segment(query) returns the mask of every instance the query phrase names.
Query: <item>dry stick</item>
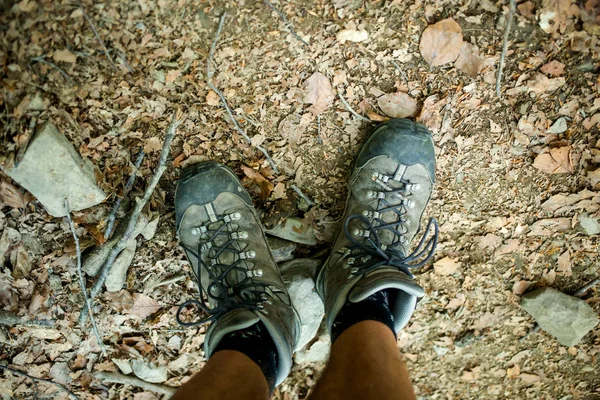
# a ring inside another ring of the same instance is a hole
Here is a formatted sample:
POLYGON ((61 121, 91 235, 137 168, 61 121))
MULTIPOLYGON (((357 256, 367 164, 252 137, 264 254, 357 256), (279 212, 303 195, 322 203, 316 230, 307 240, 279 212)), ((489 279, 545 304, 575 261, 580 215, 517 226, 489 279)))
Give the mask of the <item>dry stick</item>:
POLYGON ((91 302, 88 296, 85 280, 82 269, 81 255, 81 251, 79 239, 76 233, 75 227, 70 215, 70 210, 67 199, 65 199, 65 207, 66 215, 72 235, 73 236, 76 248, 77 268, 80 286, 84 297, 85 303, 84 309, 89 312, 92 324, 92 329, 103 354, 106 356, 107 352, 97 326, 95 319, 91 310, 91 302))
POLYGON ((113 68, 118 69, 111 56, 104 42, 96 28, 95 25, 91 19, 86 12, 82 3, 80 1, 80 8, 82 11, 82 13, 85 18, 90 26, 106 55, 113 68))
POLYGON ((600 283, 600 278, 596 278, 585 285, 579 289, 574 293, 574 296, 579 297, 583 296, 587 291, 599 283, 600 283))
POLYGON ((137 172, 140 166, 145 154, 143 149, 141 149, 137 157, 134 165, 134 169, 127 181, 122 196, 118 197, 108 218, 107 219, 107 227, 103 237, 108 240, 112 234, 117 213, 120 207, 121 202, 127 195, 131 189, 135 180, 137 172))
POLYGON ((503 46, 499 62, 498 72, 496 82, 496 93, 499 98, 502 98, 501 94, 500 89, 504 63, 508 47, 508 41, 512 25, 512 22, 515 11, 516 5, 516 0, 510 0, 510 6, 505 29, 503 40, 503 46))
POLYGON ((310 206, 316 204, 308 198, 301 190, 298 186, 294 185, 291 186, 291 187, 299 196, 300 197, 305 200, 309 207, 310 206))
POLYGON ((73 82, 72 78, 63 70, 55 64, 49 61, 45 61, 45 56, 39 56, 31 59, 31 61, 35 61, 48 65, 56 70, 61 73, 66 80, 70 82, 73 82))
MULTIPOLYGON (((166 164, 168 158, 170 147, 175 135, 177 128, 181 122, 179 110, 173 114, 172 119, 167 129, 158 165, 156 170, 141 200, 137 201, 125 231, 119 241, 111 251, 100 272, 99 277, 92 288, 90 295, 92 302, 100 292, 119 253, 124 249, 136 226, 140 215, 143 209, 149 200, 154 190, 167 167, 166 164)), ((88 310, 84 309, 79 320, 80 323, 85 322, 88 310)))
POLYGON ((339 91, 338 94, 342 102, 347 109, 349 111, 355 116, 359 119, 364 121, 372 123, 373 121, 365 117, 364 117, 353 110, 349 104, 345 99, 341 93, 341 91, 339 91))
POLYGON ((150 383, 138 378, 130 376, 126 376, 115 372, 98 372, 93 374, 95 378, 111 383, 115 383, 139 387, 143 389, 162 394, 172 396, 176 393, 176 388, 150 383))
POLYGON ((227 13, 223 13, 220 20, 215 38, 212 44, 207 61, 207 83, 210 89, 214 91, 219 97, 231 120, 236 130, 252 145, 257 149, 261 151, 271 166, 271 167, 276 175, 280 172, 274 162, 269 155, 266 149, 259 145, 253 145, 252 141, 244 130, 243 130, 234 116, 228 104, 226 99, 222 93, 212 82, 214 71, 212 71, 211 64, 213 62, 214 54, 216 50, 216 46, 224 24, 227 13))
POLYGON ((68 393, 70 397, 75 398, 73 399, 78 399, 76 395, 72 392, 65 386, 59 383, 49 380, 32 376, 28 374, 8 367, 4 365, 0 364, 0 368, 15 374, 21 376, 31 379, 33 383, 34 387, 34 399, 37 399, 38 395, 38 389, 37 382, 42 382, 50 384, 58 387, 68 393))
POLYGON ((19 317, 11 313, 1 310, 0 311, 0 325, 12 327, 13 326, 24 325, 22 326, 45 327, 54 327, 55 325, 54 321, 50 320, 42 320, 24 321, 19 317))
POLYGON ((285 25, 290 31, 293 36, 307 47, 310 45, 298 35, 293 27, 291 23, 280 10, 279 10, 268 0, 264 0, 264 1, 272 10, 276 12, 285 25))

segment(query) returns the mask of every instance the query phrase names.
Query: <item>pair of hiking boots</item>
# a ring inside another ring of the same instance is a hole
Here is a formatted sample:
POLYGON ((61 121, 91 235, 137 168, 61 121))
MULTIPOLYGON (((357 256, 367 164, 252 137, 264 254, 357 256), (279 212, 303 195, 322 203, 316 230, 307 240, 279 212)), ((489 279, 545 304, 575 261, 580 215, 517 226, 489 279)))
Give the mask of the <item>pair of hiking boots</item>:
MULTIPOLYGON (((395 119, 380 125, 361 148, 350 179, 349 194, 341 228, 329 257, 317 276, 317 289, 325 304, 326 320, 329 331, 339 312, 347 302, 359 302, 383 289, 391 293, 389 306, 392 313, 396 332, 406 325, 424 291, 414 280, 410 269, 421 266, 433 255, 437 241, 437 226, 434 220, 429 221, 426 231, 413 251, 408 251, 420 228, 422 215, 430 198, 434 181, 434 148, 431 135, 425 127, 406 119, 395 119)), ((177 315, 178 321, 184 325, 212 322, 206 334, 205 345, 206 357, 210 357, 220 341, 227 334, 262 322, 273 339, 278 353, 276 384, 281 383, 291 369, 293 352, 300 334, 300 323, 275 262, 268 247, 262 227, 249 195, 231 170, 215 161, 190 166, 182 172, 175 196, 176 228, 182 245, 195 273, 201 298, 183 303, 177 315), (187 323, 180 319, 181 311, 191 303, 208 315, 204 320, 187 323)))

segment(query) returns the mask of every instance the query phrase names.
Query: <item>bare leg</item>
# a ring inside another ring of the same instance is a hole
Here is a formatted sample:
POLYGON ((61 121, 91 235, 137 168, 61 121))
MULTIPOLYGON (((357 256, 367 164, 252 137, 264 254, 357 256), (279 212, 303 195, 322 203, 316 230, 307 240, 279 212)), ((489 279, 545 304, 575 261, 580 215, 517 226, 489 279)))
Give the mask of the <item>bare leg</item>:
POLYGON ((405 363, 401 358, 394 336, 389 327, 382 323, 376 321, 366 320, 352 326, 342 333, 333 345, 329 362, 324 373, 309 398, 311 400, 359 400, 415 400, 415 396, 405 363))
POLYGON ((188 400, 192 399, 213 400, 266 400, 269 396, 269 389, 266 378, 259 366, 243 353, 236 351, 225 350, 217 352, 213 355, 202 370, 196 374, 177 391, 171 400, 188 400))

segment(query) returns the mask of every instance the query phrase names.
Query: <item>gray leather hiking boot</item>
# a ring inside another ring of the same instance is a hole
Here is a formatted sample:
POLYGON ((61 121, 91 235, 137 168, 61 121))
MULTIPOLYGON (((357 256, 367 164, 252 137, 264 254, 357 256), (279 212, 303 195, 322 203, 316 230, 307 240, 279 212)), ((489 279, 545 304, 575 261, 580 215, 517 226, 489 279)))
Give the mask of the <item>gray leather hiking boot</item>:
POLYGON ((350 188, 341 230, 333 246, 330 256, 317 277, 317 289, 324 300, 329 331, 346 301, 359 302, 382 289, 398 289, 391 292, 389 307, 394 317, 394 327, 397 332, 407 324, 414 311, 418 299, 424 295, 423 289, 414 282, 410 269, 424 265, 433 255, 437 242, 438 231, 436 222, 431 219, 423 236, 414 250, 409 254, 410 245, 420 228, 421 217, 429 201, 435 180, 434 173, 435 155, 431 134, 424 126, 405 119, 395 119, 380 125, 363 146, 358 156, 350 180, 350 188), (427 240, 428 234, 433 226, 434 235, 427 240))
POLYGON ((211 356, 220 341, 226 334, 252 326, 260 321, 265 325, 276 346, 278 354, 278 371, 275 384, 281 383, 289 373, 292 362, 292 353, 299 336, 299 321, 281 277, 277 265, 271 255, 260 223, 250 197, 233 172, 223 165, 213 162, 195 164, 184 170, 178 183, 175 199, 176 225, 178 236, 196 276, 200 291, 200 299, 187 301, 178 309, 177 318, 182 325, 195 325, 213 321, 206 334, 205 351, 207 358, 211 356), (182 310, 189 305, 194 305, 209 315, 205 319, 189 323, 181 320, 182 310))

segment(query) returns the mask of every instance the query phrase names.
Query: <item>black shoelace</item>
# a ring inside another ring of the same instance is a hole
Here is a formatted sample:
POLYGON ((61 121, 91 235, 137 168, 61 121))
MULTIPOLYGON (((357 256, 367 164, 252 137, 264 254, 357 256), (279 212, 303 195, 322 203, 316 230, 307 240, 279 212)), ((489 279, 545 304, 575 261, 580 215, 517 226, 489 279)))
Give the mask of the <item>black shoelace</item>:
POLYGON ((194 326, 207 323, 215 320, 224 314, 235 309, 259 310, 263 307, 261 303, 266 300, 266 291, 269 285, 254 281, 248 273, 249 269, 243 265, 244 260, 241 256, 241 251, 232 246, 238 240, 232 238, 230 232, 223 230, 228 224, 221 219, 224 223, 215 231, 206 230, 212 235, 205 243, 211 243, 220 235, 227 235, 228 239, 223 245, 210 249, 215 251, 215 255, 209 259, 218 260, 225 250, 237 254, 236 260, 230 266, 216 262, 212 265, 207 265, 202 259, 202 243, 199 242, 197 252, 182 244, 185 249, 198 261, 198 273, 194 272, 200 290, 199 300, 194 299, 186 301, 179 306, 176 315, 177 322, 183 326, 194 326), (190 305, 196 306, 209 316, 193 322, 186 322, 181 319, 181 312, 190 305), (227 282, 227 275, 242 273, 247 277, 232 285, 227 282), (203 287, 201 280, 201 272, 203 268, 208 273, 210 282, 207 288, 203 287), (216 306, 211 309, 205 297, 214 300, 216 306))

